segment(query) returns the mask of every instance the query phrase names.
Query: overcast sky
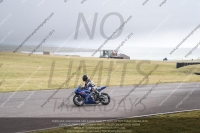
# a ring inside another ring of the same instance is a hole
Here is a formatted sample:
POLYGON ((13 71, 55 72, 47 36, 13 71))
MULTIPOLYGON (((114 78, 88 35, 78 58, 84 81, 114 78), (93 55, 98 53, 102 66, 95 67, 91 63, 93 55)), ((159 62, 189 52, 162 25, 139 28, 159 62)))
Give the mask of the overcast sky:
MULTIPOLYGON (((194 48, 200 41, 200 28, 194 29, 200 24, 200 0, 168 0, 160 6, 164 0, 138 0, 87 0, 81 5, 82 0, 63 0, 4 0, 0 4, 0 45, 14 45, 19 46, 39 25, 43 23, 46 18, 52 13, 54 13, 52 17, 28 39, 24 46, 32 45, 36 46, 53 30, 55 31, 46 41, 42 46, 70 47, 93 48, 98 48, 106 40, 100 33, 100 27, 103 17, 110 13, 115 12, 121 14, 125 22, 131 15, 133 17, 128 21, 119 37, 106 43, 103 48, 115 48, 131 33, 133 33, 132 37, 124 44, 123 49, 128 49, 131 47, 175 47, 194 30, 196 30, 179 48, 188 47, 194 48), (98 13, 97 21, 96 23, 94 37, 93 39, 89 39, 86 30, 81 20, 80 28, 77 41, 74 39, 79 13, 83 13, 91 32, 94 20, 95 13, 98 13)), ((112 15, 107 18, 104 24, 104 28, 103 30, 108 37, 120 26, 120 20, 118 16, 112 15)))

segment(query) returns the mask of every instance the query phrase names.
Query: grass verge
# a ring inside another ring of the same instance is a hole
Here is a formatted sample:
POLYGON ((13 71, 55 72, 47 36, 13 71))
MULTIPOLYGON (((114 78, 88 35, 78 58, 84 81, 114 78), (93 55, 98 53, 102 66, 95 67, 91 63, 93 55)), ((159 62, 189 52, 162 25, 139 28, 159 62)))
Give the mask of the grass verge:
POLYGON ((74 133, 78 131, 76 130, 81 128, 84 132, 95 132, 95 130, 91 130, 92 128, 89 131, 88 127, 97 127, 96 130, 99 127, 104 127, 104 129, 98 130, 103 133, 106 126, 107 127, 114 127, 116 128, 116 129, 111 129, 107 130, 107 132, 116 132, 116 130, 117 129, 119 130, 120 130, 120 128, 123 133, 122 127, 125 127, 124 131, 125 130, 129 130, 133 133, 200 133, 200 111, 190 111, 192 112, 188 112, 173 114, 169 114, 153 116, 147 117, 126 119, 125 122, 116 122, 96 123, 85 125, 69 127, 64 127, 55 129, 40 131, 34 132, 37 133, 64 133, 69 132, 74 133), (132 123, 131 125, 129 124, 132 123))
POLYGON ((95 83, 99 86, 103 85, 110 86, 117 86, 121 84, 126 85, 136 85, 144 78, 145 74, 147 74, 151 71, 158 65, 158 67, 149 77, 147 84, 156 84, 159 80, 163 83, 186 82, 197 82, 200 80, 200 76, 192 73, 200 71, 200 65, 190 66, 185 67, 178 69, 175 68, 176 64, 175 62, 151 61, 127 60, 108 59, 76 57, 58 56, 33 55, 29 56, 27 54, 15 53, 10 53, 0 52, 0 92, 21 91, 33 90, 56 89, 60 87, 63 88, 75 88, 78 84, 82 83, 82 74, 88 74, 95 83), (81 67, 80 71, 76 72, 80 65, 81 67), (70 65, 70 61, 74 63, 70 65), (65 81, 69 79, 66 84, 65 81), (69 80, 70 75, 71 77, 69 80))

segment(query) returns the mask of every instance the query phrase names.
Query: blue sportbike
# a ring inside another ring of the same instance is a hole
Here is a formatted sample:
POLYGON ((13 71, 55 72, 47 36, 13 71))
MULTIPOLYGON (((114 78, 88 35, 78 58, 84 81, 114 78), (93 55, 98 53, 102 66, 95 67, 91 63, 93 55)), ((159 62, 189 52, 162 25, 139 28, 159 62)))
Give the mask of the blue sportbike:
POLYGON ((87 89, 82 89, 82 87, 81 87, 82 85, 79 85, 77 89, 74 91, 75 95, 73 98, 73 101, 76 106, 81 106, 85 104, 98 104, 100 103, 104 105, 108 105, 110 102, 110 96, 106 93, 102 93, 100 92, 106 88, 106 86, 103 86, 96 90, 100 93, 98 93, 95 91, 96 92, 91 92, 90 90, 86 88, 87 89))

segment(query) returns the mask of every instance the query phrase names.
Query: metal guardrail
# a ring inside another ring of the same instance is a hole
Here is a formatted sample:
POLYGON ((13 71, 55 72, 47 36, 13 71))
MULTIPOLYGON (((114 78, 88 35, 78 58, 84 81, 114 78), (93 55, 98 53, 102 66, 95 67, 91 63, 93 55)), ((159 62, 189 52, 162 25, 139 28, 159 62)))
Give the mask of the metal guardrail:
POLYGON ((200 62, 178 62, 177 61, 176 68, 178 68, 190 65, 195 65, 200 64, 200 62))

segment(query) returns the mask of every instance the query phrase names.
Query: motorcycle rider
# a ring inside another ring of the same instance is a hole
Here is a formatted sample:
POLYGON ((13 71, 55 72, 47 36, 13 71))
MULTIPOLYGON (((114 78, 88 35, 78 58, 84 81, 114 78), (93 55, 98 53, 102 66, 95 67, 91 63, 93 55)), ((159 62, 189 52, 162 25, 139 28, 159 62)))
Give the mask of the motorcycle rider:
POLYGON ((87 75, 83 75, 82 79, 85 83, 85 86, 81 88, 83 89, 87 89, 91 91, 91 93, 86 97, 86 101, 87 103, 89 98, 94 92, 95 94, 95 92, 99 94, 98 90, 97 92, 97 87, 94 82, 90 79, 89 78, 87 75))

